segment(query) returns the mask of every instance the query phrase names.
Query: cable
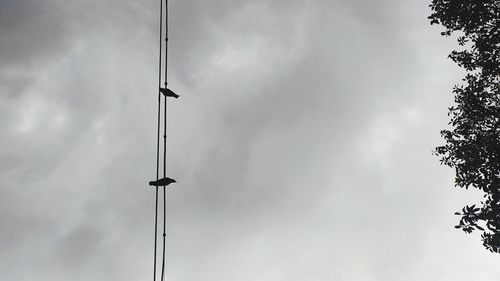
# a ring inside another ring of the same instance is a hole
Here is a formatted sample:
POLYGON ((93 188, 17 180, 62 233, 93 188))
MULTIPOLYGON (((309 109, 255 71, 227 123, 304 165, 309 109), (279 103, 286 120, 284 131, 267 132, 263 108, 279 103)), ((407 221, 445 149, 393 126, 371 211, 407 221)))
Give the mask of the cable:
MULTIPOLYGON (((157 138, 156 161, 156 179, 158 182, 159 176, 159 150, 160 128, 160 122, 161 100, 161 94, 160 90, 161 84, 161 77, 162 71, 161 67, 162 55, 162 37, 163 29, 162 31, 163 21, 163 0, 160 0, 160 7, 159 36, 160 40, 159 51, 159 65, 158 88, 158 103, 157 126, 157 138)), ((155 230, 154 239, 154 258, 153 281, 156 281, 156 270, 157 260, 156 262, 157 254, 157 234, 158 228, 157 230, 158 220, 158 186, 155 189, 155 221, 154 232, 155 230)))
MULTIPOLYGON (((164 202, 163 207, 163 237, 162 266, 161 281, 165 281, 166 269, 166 260, 165 256, 166 248, 166 234, 167 212, 166 214, 167 203, 166 186, 163 186, 163 198, 164 202)), ((168 83, 168 46, 168 0, 165 0, 165 61, 164 66, 165 70, 164 75, 165 75, 164 80, 165 89, 167 89, 168 83)), ((164 121, 163 150, 163 177, 166 178, 167 162, 167 144, 166 140, 167 136, 167 95, 164 98, 164 121)))

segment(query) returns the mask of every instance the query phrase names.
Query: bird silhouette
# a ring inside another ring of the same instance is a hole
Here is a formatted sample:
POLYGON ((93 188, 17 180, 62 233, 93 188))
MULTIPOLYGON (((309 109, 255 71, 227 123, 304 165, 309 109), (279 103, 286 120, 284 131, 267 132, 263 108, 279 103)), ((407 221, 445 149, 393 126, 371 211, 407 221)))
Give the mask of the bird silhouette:
POLYGON ((156 181, 150 181, 149 184, 151 186, 157 186, 155 187, 162 186, 166 186, 172 183, 175 183, 176 181, 176 180, 166 177, 161 179, 160 179, 156 181))
POLYGON ((180 96, 178 95, 171 90, 167 88, 161 88, 159 89, 162 94, 167 97, 167 96, 176 98, 176 99, 180 96))

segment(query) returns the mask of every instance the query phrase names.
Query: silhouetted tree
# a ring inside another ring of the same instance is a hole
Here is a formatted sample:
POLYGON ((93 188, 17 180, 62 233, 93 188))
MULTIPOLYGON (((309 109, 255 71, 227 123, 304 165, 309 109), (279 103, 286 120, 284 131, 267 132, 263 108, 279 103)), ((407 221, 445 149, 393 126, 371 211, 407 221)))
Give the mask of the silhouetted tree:
POLYGON ((492 252, 500 252, 500 0, 433 0, 431 5, 432 13, 429 17, 431 24, 441 24, 446 29, 441 34, 447 36, 456 35, 460 50, 454 51, 448 56, 467 72, 462 85, 454 86, 455 103, 449 110, 451 129, 440 131, 447 144, 436 148, 436 154, 441 157, 441 163, 456 169, 455 185, 462 188, 477 188, 485 192, 483 201, 479 205, 465 206, 457 215, 461 216, 459 224, 455 227, 469 233, 475 230, 481 231, 484 246, 492 252))

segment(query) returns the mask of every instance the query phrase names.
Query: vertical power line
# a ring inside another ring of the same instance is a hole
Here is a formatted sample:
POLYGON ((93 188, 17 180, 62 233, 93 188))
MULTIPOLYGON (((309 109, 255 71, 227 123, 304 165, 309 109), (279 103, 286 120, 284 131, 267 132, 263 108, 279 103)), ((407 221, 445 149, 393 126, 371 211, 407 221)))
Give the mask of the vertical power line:
MULTIPOLYGON (((164 202, 163 207, 163 249, 162 268, 161 281, 165 281, 166 269, 166 235, 167 213, 167 197, 166 186, 163 186, 163 198, 164 202)), ((167 89, 168 81, 168 0, 165 0, 165 46, 164 81, 164 88, 167 89)), ((163 165, 163 175, 166 179, 167 165, 167 96, 165 96, 164 101, 164 129, 163 142, 164 146, 163 165)))
MULTIPOLYGON (((165 281, 166 259, 166 235, 167 211, 166 213, 167 205, 167 200, 166 187, 164 184, 163 189, 163 235, 162 264, 161 281, 165 281)), ((164 81, 164 87, 166 91, 168 82, 168 25, 168 0, 165 0, 165 46, 164 81)), ((163 159, 163 177, 166 178, 167 166, 167 103, 167 96, 165 96, 164 101, 164 117, 163 152, 164 150, 163 159)))
MULTIPOLYGON (((162 28, 163 24, 163 0, 160 0, 160 5, 159 28, 159 48, 158 83, 158 99, 157 122, 157 135, 156 158, 156 181, 160 180, 159 179, 159 157, 160 151, 159 152, 160 127, 160 123, 161 101, 161 93, 159 89, 161 88, 162 69, 161 65, 162 59, 162 38, 163 32, 162 28)), ((159 187, 157 185, 155 188, 155 209, 154 242, 154 256, 153 281, 156 281, 157 251, 157 242, 158 220, 158 192, 159 187)))

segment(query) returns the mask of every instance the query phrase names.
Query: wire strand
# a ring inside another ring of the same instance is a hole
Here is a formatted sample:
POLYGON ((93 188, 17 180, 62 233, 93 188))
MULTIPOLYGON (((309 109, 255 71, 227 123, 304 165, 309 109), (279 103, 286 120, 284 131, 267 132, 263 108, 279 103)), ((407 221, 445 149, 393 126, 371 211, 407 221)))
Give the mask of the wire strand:
MULTIPOLYGON (((162 73, 161 63, 162 61, 162 38, 163 32, 162 28, 163 24, 163 0, 160 0, 160 8, 159 31, 159 62, 158 69, 159 67, 158 86, 158 100, 157 123, 157 136, 156 159, 156 179, 158 182, 159 176, 159 163, 160 145, 160 122, 161 100, 161 92, 160 92, 162 73)), ((154 256, 153 277, 153 281, 157 281, 156 280, 157 271, 156 273, 157 258, 157 243, 158 221, 158 187, 155 187, 155 207, 154 244, 154 256)))
MULTIPOLYGON (((166 186, 163 186, 163 237, 162 266, 161 281, 164 281, 166 276, 166 238, 167 210, 167 195, 166 186)), ((168 0, 165 0, 165 50, 164 77, 164 81, 165 89, 167 89, 168 83, 168 62, 168 0)), ((165 179, 167 172, 167 115, 167 98, 165 95, 164 100, 164 119, 163 152, 163 176, 165 179)))

